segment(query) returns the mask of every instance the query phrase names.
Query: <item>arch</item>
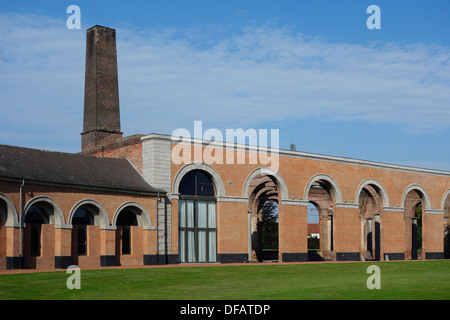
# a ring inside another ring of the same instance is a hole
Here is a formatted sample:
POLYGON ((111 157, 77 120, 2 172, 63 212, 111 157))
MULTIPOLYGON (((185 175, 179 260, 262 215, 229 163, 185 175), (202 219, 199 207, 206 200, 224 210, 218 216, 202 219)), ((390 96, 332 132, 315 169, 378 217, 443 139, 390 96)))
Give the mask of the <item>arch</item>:
POLYGON ((31 199, 25 206, 24 210, 24 214, 20 222, 24 224, 27 211, 33 206, 39 204, 39 202, 43 202, 51 206, 53 209, 49 214, 49 219, 48 223, 53 225, 57 228, 61 228, 65 226, 65 219, 62 211, 58 203, 49 197, 45 196, 38 196, 31 199))
POLYGON ((225 196, 225 189, 223 181, 219 173, 211 166, 204 163, 200 163, 196 162, 197 163, 191 163, 184 166, 179 170, 175 176, 173 183, 172 192, 178 195, 179 191, 179 188, 181 181, 186 174, 191 171, 196 170, 202 170, 206 172, 210 175, 212 182, 215 188, 215 193, 216 197, 225 196))
POLYGON ((152 225, 150 216, 147 210, 140 204, 131 200, 120 205, 116 211, 114 215, 112 225, 116 227, 117 227, 117 221, 119 216, 122 211, 126 209, 131 211, 136 215, 136 219, 138 224, 138 226, 142 226, 144 230, 146 230, 151 229, 152 225))
POLYGON ((254 170, 248 175, 246 180, 244 184, 243 195, 245 198, 249 198, 248 191, 251 183, 253 179, 259 175, 265 175, 272 176, 276 181, 279 188, 280 188, 281 198, 280 200, 288 200, 289 198, 288 190, 286 182, 284 180, 280 174, 276 171, 268 167, 262 167, 254 170))
POLYGON ((1 193, 0 194, 0 199, 4 201, 6 204, 7 215, 6 219, 6 223, 5 225, 9 227, 17 226, 19 220, 17 211, 12 201, 5 195, 1 193))
POLYGON ((401 205, 403 209, 405 206, 405 201, 408 194, 410 192, 414 190, 418 191, 422 194, 424 202, 425 202, 425 210, 431 210, 431 203, 428 195, 424 188, 418 184, 410 184, 406 189, 403 194, 402 199, 401 205))
POLYGON ((382 199, 383 207, 389 207, 389 199, 388 194, 386 190, 382 184, 378 181, 374 179, 365 179, 359 186, 356 192, 355 197, 354 203, 359 203, 359 199, 361 191, 362 191, 365 186, 370 185, 376 186, 381 195, 382 199))
POLYGON ((72 226, 72 221, 75 214, 77 210, 83 206, 88 205, 96 207, 98 209, 98 213, 94 219, 94 225, 98 225, 102 228, 108 227, 109 225, 109 219, 107 214, 106 211, 103 206, 98 203, 97 201, 90 199, 85 199, 76 203, 74 207, 72 209, 69 215, 68 224, 72 226))
POLYGON ((442 199, 441 204, 441 210, 444 211, 445 209, 445 203, 448 197, 450 197, 450 187, 445 193, 442 199))
POLYGON ((305 188, 304 197, 303 196, 304 201, 308 201, 308 197, 309 191, 312 186, 315 182, 321 181, 325 181, 329 183, 334 192, 335 196, 335 202, 338 203, 342 203, 342 194, 336 182, 329 175, 323 174, 317 174, 311 178, 310 179, 307 184, 305 188))
POLYGON ((175 179, 173 192, 179 194, 178 207, 178 237, 179 241, 178 246, 179 251, 178 254, 180 261, 190 263, 197 262, 201 263, 206 262, 217 262, 217 218, 216 201, 218 196, 225 195, 225 189, 221 178, 215 169, 207 165, 200 163, 193 163, 182 168, 178 173, 175 179))

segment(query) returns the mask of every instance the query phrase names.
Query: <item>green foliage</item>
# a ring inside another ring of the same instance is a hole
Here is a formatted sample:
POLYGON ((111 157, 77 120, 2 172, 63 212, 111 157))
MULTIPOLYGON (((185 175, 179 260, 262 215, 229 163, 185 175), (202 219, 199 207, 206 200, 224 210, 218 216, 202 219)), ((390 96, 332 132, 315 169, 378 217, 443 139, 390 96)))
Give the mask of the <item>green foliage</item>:
POLYGON ((278 249, 278 205, 276 201, 270 200, 264 203, 262 210, 262 249, 278 249))
POLYGON ((414 216, 414 217, 418 218, 417 221, 417 242, 418 250, 421 250, 422 248, 422 204, 420 204, 415 207, 414 216))

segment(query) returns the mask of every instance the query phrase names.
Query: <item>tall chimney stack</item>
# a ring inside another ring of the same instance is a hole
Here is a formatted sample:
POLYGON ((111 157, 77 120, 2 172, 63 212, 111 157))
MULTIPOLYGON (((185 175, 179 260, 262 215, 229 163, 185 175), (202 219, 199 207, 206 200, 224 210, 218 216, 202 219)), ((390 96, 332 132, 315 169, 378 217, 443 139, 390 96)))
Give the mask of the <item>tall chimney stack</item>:
POLYGON ((123 135, 120 129, 120 118, 116 45, 116 35, 114 29, 95 25, 86 31, 86 58, 85 81, 84 116, 82 138, 82 152, 86 154, 93 151, 98 147, 113 143, 123 135))

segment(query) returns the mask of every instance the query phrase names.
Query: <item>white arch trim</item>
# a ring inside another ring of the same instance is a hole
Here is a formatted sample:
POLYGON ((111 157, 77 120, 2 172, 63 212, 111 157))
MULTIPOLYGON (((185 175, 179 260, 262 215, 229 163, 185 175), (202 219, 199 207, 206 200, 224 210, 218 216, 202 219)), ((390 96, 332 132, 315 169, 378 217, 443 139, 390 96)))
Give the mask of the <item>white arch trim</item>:
POLYGON ((109 226, 109 220, 105 208, 96 201, 91 199, 85 199, 80 201, 72 208, 72 209, 69 216, 68 223, 70 225, 72 225, 72 220, 75 213, 81 206, 86 205, 91 205, 99 209, 98 216, 98 217, 99 218, 95 217, 94 218, 95 225, 99 225, 101 228, 105 228, 109 226))
POLYGON ((359 197, 361 192, 364 187, 368 185, 372 185, 376 186, 381 194, 383 205, 385 208, 389 207, 389 199, 388 194, 386 190, 382 184, 378 181, 374 179, 365 179, 359 186, 356 192, 355 199, 355 203, 358 204, 359 202, 359 197))
POLYGON ((448 196, 449 198, 450 196, 450 187, 445 193, 442 200, 441 205, 441 210, 444 211, 445 209, 445 202, 448 196))
POLYGON ((320 180, 324 180, 330 183, 335 194, 335 200, 336 204, 338 204, 342 203, 342 194, 336 182, 329 175, 325 174, 317 174, 311 178, 310 179, 306 185, 303 199, 308 202, 308 197, 309 191, 313 184, 318 181, 320 180))
POLYGON ((405 206, 405 202, 407 194, 413 190, 417 190, 421 192, 423 195, 424 200, 425 204, 425 210, 431 210, 431 203, 428 195, 424 188, 418 184, 410 184, 404 192, 402 198, 402 200, 401 205, 403 209, 405 206))
POLYGON ((49 204, 53 207, 53 211, 52 216, 49 222, 49 224, 53 224, 56 228, 66 228, 71 227, 65 224, 65 219, 62 211, 58 203, 49 197, 45 196, 38 196, 34 198, 33 198, 25 205, 24 210, 24 214, 22 218, 22 223, 24 223, 27 211, 34 205, 40 202, 45 202, 49 204))
POLYGON ((261 175, 270 176, 274 177, 279 188, 280 188, 281 198, 280 200, 289 200, 289 195, 287 185, 285 181, 280 174, 276 171, 268 167, 262 167, 254 170, 249 174, 244 184, 243 195, 246 198, 248 198, 248 192, 250 185, 251 182, 256 176, 261 175))
POLYGON ((10 227, 18 226, 18 222, 19 220, 17 211, 12 201, 5 195, 1 193, 0 194, 0 199, 1 199, 6 202, 7 208, 7 218, 5 226, 10 227))
POLYGON ((112 223, 113 227, 117 227, 117 220, 119 215, 121 211, 127 208, 131 208, 136 214, 137 222, 138 220, 138 225, 143 227, 145 231, 146 230, 153 230, 150 216, 147 210, 140 204, 131 200, 120 205, 116 211, 113 218, 113 222, 112 223))
POLYGON ((175 176, 173 183, 172 191, 175 195, 179 193, 179 186, 184 175, 191 171, 196 170, 202 170, 210 174, 212 178, 212 182, 214 185, 216 194, 214 195, 217 197, 222 197, 226 196, 225 191, 225 187, 222 179, 220 175, 214 168, 207 164, 203 163, 195 162, 196 163, 191 163, 184 166, 179 170, 175 176))

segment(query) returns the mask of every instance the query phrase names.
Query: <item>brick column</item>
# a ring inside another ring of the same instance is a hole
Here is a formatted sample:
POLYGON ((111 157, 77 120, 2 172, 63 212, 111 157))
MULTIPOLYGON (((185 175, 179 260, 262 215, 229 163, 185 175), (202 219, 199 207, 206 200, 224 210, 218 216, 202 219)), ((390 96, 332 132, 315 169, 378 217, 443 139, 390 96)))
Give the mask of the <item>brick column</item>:
POLYGON ((100 266, 115 266, 116 264, 116 227, 108 227, 110 228, 100 229, 100 238, 101 242, 100 251, 100 266))
POLYGON ((308 261, 308 251, 307 232, 308 234, 307 225, 308 227, 307 218, 307 203, 299 201, 287 200, 282 200, 279 209, 279 260, 285 262, 308 261))
POLYGON ((360 220, 359 205, 355 204, 337 204, 334 210, 334 253, 334 259, 338 261, 360 261, 360 229, 360 220))

